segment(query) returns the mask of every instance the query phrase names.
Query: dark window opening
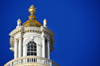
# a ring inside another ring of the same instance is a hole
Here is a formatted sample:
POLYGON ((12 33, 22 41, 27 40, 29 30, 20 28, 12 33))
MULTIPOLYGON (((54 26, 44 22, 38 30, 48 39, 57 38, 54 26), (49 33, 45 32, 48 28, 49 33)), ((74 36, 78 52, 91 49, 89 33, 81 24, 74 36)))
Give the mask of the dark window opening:
POLYGON ((37 48, 36 44, 37 43, 33 42, 30 41, 27 45, 27 56, 36 56, 37 54, 36 50, 37 48))

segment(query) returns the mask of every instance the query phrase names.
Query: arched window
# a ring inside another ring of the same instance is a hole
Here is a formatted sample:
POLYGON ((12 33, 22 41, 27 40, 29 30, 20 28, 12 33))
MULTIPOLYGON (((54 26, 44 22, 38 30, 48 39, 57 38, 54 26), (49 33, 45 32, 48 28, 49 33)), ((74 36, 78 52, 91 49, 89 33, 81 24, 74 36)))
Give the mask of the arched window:
POLYGON ((27 44, 27 56, 36 56, 37 54, 37 47, 35 42, 31 41, 27 44))

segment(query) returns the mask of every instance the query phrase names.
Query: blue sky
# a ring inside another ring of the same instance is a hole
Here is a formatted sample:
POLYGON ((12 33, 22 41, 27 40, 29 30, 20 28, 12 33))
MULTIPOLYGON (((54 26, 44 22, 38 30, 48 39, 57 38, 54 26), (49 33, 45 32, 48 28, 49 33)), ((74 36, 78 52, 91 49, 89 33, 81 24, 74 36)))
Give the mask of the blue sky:
POLYGON ((56 35, 54 36, 55 40, 55 46, 54 44, 55 49, 51 54, 51 59, 53 60, 61 66, 100 66, 100 1, 98 0, 0 0, 0 45, 1 43, 0 50, 0 66, 2 66, 7 62, 14 58, 13 52, 9 50, 10 46, 9 41, 10 36, 8 35, 12 30, 16 28, 17 22, 16 22, 19 17, 23 23, 28 20, 28 16, 31 14, 28 12, 28 8, 33 4, 36 8, 37 10, 35 14, 35 15, 40 23, 43 23, 44 18, 46 18, 48 22, 48 28, 52 30, 56 35))

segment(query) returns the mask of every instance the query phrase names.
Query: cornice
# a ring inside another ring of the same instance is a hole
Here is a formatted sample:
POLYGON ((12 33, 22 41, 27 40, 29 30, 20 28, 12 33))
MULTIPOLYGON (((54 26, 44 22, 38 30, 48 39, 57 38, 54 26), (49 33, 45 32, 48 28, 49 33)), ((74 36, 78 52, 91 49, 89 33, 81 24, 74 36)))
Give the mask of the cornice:
POLYGON ((21 32, 25 33, 26 32, 36 32, 40 33, 43 31, 47 34, 48 34, 53 37, 55 35, 54 32, 53 33, 50 29, 43 27, 43 30, 41 32, 41 28, 39 27, 24 27, 20 26, 22 27, 17 28, 12 31, 11 31, 9 35, 12 36, 13 36, 18 33, 21 32))
POLYGON ((15 29, 8 34, 11 36, 13 36, 18 33, 22 31, 22 26, 20 27, 15 29))

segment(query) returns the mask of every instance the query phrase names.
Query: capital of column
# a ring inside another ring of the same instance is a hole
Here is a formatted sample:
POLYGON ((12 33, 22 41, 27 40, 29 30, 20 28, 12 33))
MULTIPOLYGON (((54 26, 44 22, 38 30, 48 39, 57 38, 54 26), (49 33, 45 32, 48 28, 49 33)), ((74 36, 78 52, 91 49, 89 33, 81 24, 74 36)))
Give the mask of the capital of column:
POLYGON ((15 37, 14 40, 15 43, 18 41, 15 37))
POLYGON ((19 40, 20 41, 22 37, 20 35, 19 40))
POLYGON ((37 44, 37 45, 42 47, 42 45, 41 44, 37 44))
POLYGON ((45 38, 45 36, 41 36, 41 39, 44 40, 45 38))
POLYGON ((42 32, 41 37, 43 40, 45 37, 44 32, 42 32))

